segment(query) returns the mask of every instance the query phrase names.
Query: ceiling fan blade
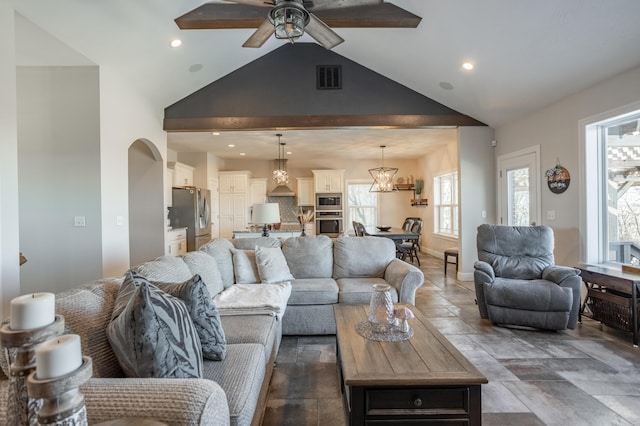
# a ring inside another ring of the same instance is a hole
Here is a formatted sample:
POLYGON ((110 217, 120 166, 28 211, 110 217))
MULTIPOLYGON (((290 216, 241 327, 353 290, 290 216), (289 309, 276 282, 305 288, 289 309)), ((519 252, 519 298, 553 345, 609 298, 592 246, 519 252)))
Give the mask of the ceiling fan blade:
POLYGON ((309 22, 305 27, 305 32, 309 35, 324 47, 329 50, 345 41, 339 35, 313 14, 309 12, 309 22))
POLYGON ((275 0, 270 1, 266 0, 231 0, 235 3, 262 7, 271 7, 275 6, 275 0))
POLYGON ((275 31, 273 24, 267 19, 262 22, 262 23, 243 45, 243 47, 247 47, 258 48, 262 46, 271 36, 275 31))
POLYGON ((378 5, 383 3, 383 0, 309 0, 311 1, 304 0, 303 3, 306 9, 310 11, 315 11, 329 9, 335 9, 371 5, 378 5))

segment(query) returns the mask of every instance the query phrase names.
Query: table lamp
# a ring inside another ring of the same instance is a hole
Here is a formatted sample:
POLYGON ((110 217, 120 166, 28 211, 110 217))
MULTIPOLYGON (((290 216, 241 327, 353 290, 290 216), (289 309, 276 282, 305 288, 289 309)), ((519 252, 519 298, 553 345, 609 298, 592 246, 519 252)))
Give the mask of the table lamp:
POLYGON ((252 219, 253 223, 264 224, 262 237, 268 237, 269 235, 267 225, 270 224, 278 223, 282 220, 280 220, 279 203, 266 203, 264 204, 253 204, 253 217, 252 219))

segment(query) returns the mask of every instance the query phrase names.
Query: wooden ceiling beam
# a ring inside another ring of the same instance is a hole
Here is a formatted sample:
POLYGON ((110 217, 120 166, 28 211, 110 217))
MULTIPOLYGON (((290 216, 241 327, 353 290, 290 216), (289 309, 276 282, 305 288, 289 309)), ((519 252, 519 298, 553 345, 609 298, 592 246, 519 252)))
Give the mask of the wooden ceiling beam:
MULTIPOLYGON (((420 17, 391 3, 383 3, 378 5, 361 6, 357 7, 321 10, 314 14, 331 28, 416 28, 421 21, 420 17)), ((270 8, 235 4, 207 3, 175 19, 176 23, 180 29, 244 29, 257 28, 267 17, 270 8)))
POLYGON ((434 128, 466 126, 487 126, 469 116, 452 114, 450 115, 370 115, 308 116, 304 115, 296 116, 263 116, 241 117, 212 117, 190 118, 164 118, 163 130, 170 132, 252 130, 277 130, 339 128, 355 127, 378 128, 434 128))

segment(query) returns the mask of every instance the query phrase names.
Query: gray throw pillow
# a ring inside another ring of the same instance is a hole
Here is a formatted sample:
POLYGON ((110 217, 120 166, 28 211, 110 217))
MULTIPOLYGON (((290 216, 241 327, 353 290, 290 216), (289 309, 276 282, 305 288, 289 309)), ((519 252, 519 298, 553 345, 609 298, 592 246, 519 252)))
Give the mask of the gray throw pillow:
MULTIPOLYGON (((233 244, 228 240, 224 238, 217 238, 198 248, 198 251, 201 251, 213 257, 215 260, 221 274, 224 287, 226 288, 234 284, 234 273, 232 255, 230 250, 234 248, 233 244)), ((176 282, 180 282, 183 280, 178 280, 176 282)))
POLYGON ((283 253, 280 248, 260 247, 256 247, 255 252, 256 263, 258 268, 259 275, 262 283, 266 283, 270 284, 293 280, 294 278, 290 271, 283 253))
POLYGON ((181 284, 167 283, 155 283, 158 288, 173 296, 182 300, 185 304, 200 340, 203 356, 208 359, 219 361, 225 358, 227 350, 227 344, 219 313, 207 288, 200 276, 196 274, 193 278, 181 284))
POLYGON ((107 335, 112 348, 125 374, 130 377, 149 378, 201 378, 203 367, 202 350, 197 333, 184 303, 178 299, 162 291, 135 272, 128 271, 115 304, 126 305, 119 315, 111 320, 107 328, 107 335))
MULTIPOLYGON (((209 292, 212 297, 224 290, 224 285, 222 279, 221 273, 216 262, 215 258, 202 251, 187 252, 183 257, 184 262, 186 263, 193 275, 199 274, 206 285, 209 292)), ((164 282, 168 280, 160 280, 164 282)), ((175 281, 180 282, 185 280, 175 281)))
POLYGON ((259 283, 259 273, 256 262, 255 254, 255 250, 242 250, 233 248, 231 250, 233 257, 233 266, 235 277, 235 284, 248 284, 259 283))

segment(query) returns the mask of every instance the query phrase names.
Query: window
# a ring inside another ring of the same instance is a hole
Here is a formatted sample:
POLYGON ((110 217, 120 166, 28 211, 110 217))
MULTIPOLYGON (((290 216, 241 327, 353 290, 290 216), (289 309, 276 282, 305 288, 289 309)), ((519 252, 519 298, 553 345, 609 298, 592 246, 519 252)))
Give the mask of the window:
POLYGON ((591 132, 594 136, 590 147, 592 161, 599 166, 590 170, 598 170, 598 207, 591 214, 598 217, 591 223, 596 223, 600 244, 598 248, 598 261, 640 265, 640 110, 635 112, 605 120, 591 126, 591 132))
POLYGON ((437 233, 458 238, 458 172, 450 173, 434 177, 434 232, 437 233))
POLYGON ((373 192, 368 192, 371 186, 371 182, 347 182, 347 223, 349 227, 353 221, 361 222, 366 226, 376 226, 377 222, 378 200, 377 193, 373 192))

